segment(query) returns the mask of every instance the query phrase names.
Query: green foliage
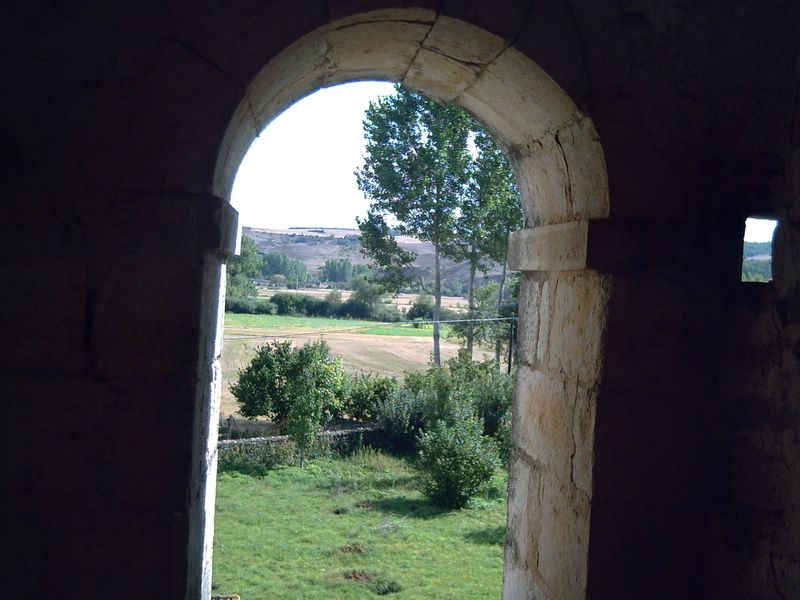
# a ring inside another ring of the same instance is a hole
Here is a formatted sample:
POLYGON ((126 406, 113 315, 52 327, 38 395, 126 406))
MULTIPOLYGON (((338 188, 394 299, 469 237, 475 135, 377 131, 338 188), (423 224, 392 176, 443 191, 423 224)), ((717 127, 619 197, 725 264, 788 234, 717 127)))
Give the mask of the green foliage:
POLYGON ((308 274, 306 264, 301 260, 290 258, 286 254, 277 252, 270 252, 265 255, 261 270, 263 277, 270 279, 271 281, 287 283, 294 286, 305 283, 308 279, 308 274), (281 281, 280 277, 286 278, 281 281))
POLYGON ((352 297, 343 302, 336 312, 336 316, 340 318, 357 319, 366 319, 370 318, 372 312, 369 305, 361 300, 352 297))
POLYGON ((441 284, 442 294, 450 296, 463 296, 465 292, 464 283, 458 278, 454 278, 452 279, 442 279, 441 284))
POLYGON ((289 433, 302 449, 307 448, 310 439, 323 424, 341 412, 344 374, 340 359, 333 357, 326 342, 320 341, 307 343, 302 348, 293 349, 290 342, 277 341, 259 348, 250 364, 239 372, 238 381, 231 386, 231 391, 238 401, 241 414, 246 417, 267 416, 289 433))
POLYGON ((512 444, 512 411, 510 410, 504 413, 499 422, 495 436, 497 443, 500 457, 504 464, 508 464, 510 459, 512 444))
POLYGON ((484 424, 484 434, 494 436, 498 431, 500 422, 511 409, 513 394, 513 382, 510 376, 499 371, 493 361, 480 362, 471 360, 466 352, 461 351, 458 356, 447 361, 447 368, 449 372, 450 394, 452 398, 457 398, 459 403, 472 407, 473 412, 484 424))
POLYGON ((410 284, 413 278, 410 268, 416 257, 414 253, 402 249, 396 240, 383 214, 370 211, 364 219, 356 218, 360 232, 361 252, 371 260, 371 265, 374 269, 373 278, 386 289, 396 291, 410 284))
POLYGON ((425 474, 424 493, 437 505, 457 508, 465 506, 470 498, 474 496, 483 485, 490 481, 495 469, 499 466, 497 445, 492 439, 482 434, 482 427, 478 419, 465 412, 458 415, 451 424, 440 420, 431 430, 422 432, 419 437, 419 466, 425 474))
POLYGON ((264 260, 254 240, 247 235, 243 235, 242 238, 240 255, 230 257, 227 262, 227 295, 232 296, 252 296, 256 294, 256 289, 252 280, 260 277, 264 260))
POLYGON ((323 281, 328 281, 344 283, 348 283, 351 279, 353 275, 353 266, 349 258, 336 258, 326 260, 324 266, 320 268, 323 281))
POLYGON ((743 254, 744 258, 749 258, 755 256, 771 256, 772 252, 772 242, 744 242, 743 247, 743 254))
POLYGON ((376 418, 387 430, 392 446, 408 451, 414 448, 416 441, 416 433, 421 429, 431 430, 438 422, 453 426, 465 413, 483 423, 483 434, 499 439, 501 446, 508 443, 500 437, 509 434, 510 430, 503 429, 506 425, 510 427, 510 419, 513 385, 511 376, 499 371, 493 361, 482 362, 472 361, 464 351, 458 357, 448 360, 443 367, 432 367, 423 373, 406 373, 403 389, 376 406, 376 418))
POLYGON ((388 401, 399 387, 396 379, 382 376, 361 373, 349 378, 346 397, 343 412, 356 420, 369 420, 375 418, 377 404, 388 401))
POLYGON ((335 314, 338 309, 342 303, 342 296, 341 292, 337 289, 332 289, 325 297, 325 302, 328 304, 329 314, 335 314))
POLYGON ((243 314, 261 314, 272 315, 277 313, 277 307, 269 300, 264 298, 244 297, 226 297, 225 304, 225 310, 228 312, 243 314))
POLYGON ((771 261, 754 260, 750 259, 745 259, 742 264, 742 270, 741 281, 746 282, 768 282, 772 280, 772 265, 771 261))
POLYGON ((398 323, 406 320, 405 315, 397 309, 397 307, 393 304, 388 304, 378 303, 373 306, 371 310, 370 319, 380 322, 391 323, 398 323))
POLYGON ((772 242, 744 242, 741 281, 746 282, 767 282, 772 280, 772 262, 771 258, 772 250, 772 242), (765 257, 770 257, 766 260, 760 260, 765 257))
POLYGON ((428 320, 432 318, 434 310, 434 301, 432 296, 426 293, 422 293, 417 296, 407 314, 407 318, 410 320, 428 320))
POLYGON ((417 436, 424 424, 424 403, 423 398, 406 388, 398 390, 390 396, 377 402, 375 406, 376 418, 384 431, 384 442, 389 449, 401 454, 409 453, 415 450, 417 436))
MULTIPOLYGON (((386 322, 399 322, 404 320, 404 316, 395 307, 378 303, 372 296, 373 306, 366 302, 362 297, 369 297, 370 292, 358 293, 342 303, 341 294, 338 290, 333 290, 324 298, 320 298, 301 293, 279 292, 273 295, 270 299, 276 314, 286 316, 334 317, 346 319, 365 319, 386 322)), ((367 284, 370 290, 374 290, 374 284, 367 284)))
POLYGON ((383 294, 383 290, 381 286, 371 281, 365 276, 354 277, 351 283, 351 287, 353 291, 353 297, 357 300, 363 302, 372 308, 380 299, 383 294))
MULTIPOLYGON (((372 259, 375 267, 384 270, 386 280, 396 283, 406 277, 411 254, 401 249, 394 239, 394 233, 412 236, 434 244, 434 271, 435 321, 439 319, 441 300, 440 256, 451 254, 456 236, 455 225, 460 208, 459 203, 468 188, 470 156, 468 144, 470 131, 478 125, 466 112, 454 105, 443 105, 402 89, 398 84, 394 95, 381 98, 369 105, 364 122, 366 155, 363 167, 356 171, 357 184, 371 202, 366 220, 359 221, 363 252, 372 259), (394 222, 394 232, 389 229, 387 218, 394 222)), ((440 363, 439 324, 434 322, 433 355, 435 365, 440 363)))

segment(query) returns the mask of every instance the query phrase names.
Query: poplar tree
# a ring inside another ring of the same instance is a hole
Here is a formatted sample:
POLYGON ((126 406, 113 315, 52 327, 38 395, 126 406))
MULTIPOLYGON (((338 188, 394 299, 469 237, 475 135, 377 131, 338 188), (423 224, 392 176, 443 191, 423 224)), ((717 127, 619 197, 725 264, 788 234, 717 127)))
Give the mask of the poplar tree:
POLYGON ((434 248, 433 294, 434 298, 433 359, 435 365, 441 365, 440 343, 441 291, 441 257, 455 255, 455 226, 461 201, 468 190, 471 157, 467 142, 475 121, 457 106, 439 104, 422 96, 403 90, 398 84, 395 95, 380 98, 369 105, 364 122, 366 153, 364 165, 355 172, 359 187, 371 203, 367 217, 359 220, 363 250, 376 266, 384 268, 385 282, 396 286, 404 280, 415 255, 401 249, 393 234, 408 235, 431 243, 434 248))

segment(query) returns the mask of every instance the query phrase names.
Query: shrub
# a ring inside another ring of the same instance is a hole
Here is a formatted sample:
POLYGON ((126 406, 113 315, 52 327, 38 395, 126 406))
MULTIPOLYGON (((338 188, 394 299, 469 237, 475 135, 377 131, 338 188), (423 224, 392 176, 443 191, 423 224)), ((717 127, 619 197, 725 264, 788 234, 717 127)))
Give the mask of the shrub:
POLYGON ((320 402, 320 406, 305 406, 304 413, 319 416, 320 424, 340 414, 342 407, 343 383, 344 372, 339 358, 333 356, 327 343, 323 341, 306 343, 302 348, 293 349, 290 342, 277 341, 258 348, 255 357, 245 369, 239 371, 238 381, 229 387, 239 403, 239 413, 246 417, 267 416, 279 424, 284 431, 293 413, 296 420, 301 413, 292 407, 295 403, 320 402))
POLYGON ((354 298, 350 298, 342 303, 336 311, 336 316, 341 318, 360 319, 367 319, 371 314, 371 309, 369 305, 362 301, 354 298))
POLYGON ((422 428, 424 422, 423 403, 420 397, 407 389, 399 389, 385 399, 378 401, 375 407, 376 419, 384 431, 384 440, 387 447, 392 450, 399 453, 408 453, 414 450, 416 446, 417 435, 422 428))
POLYGON ((344 403, 343 412, 355 420, 369 420, 375 417, 377 403, 385 401, 396 391, 398 386, 395 378, 376 376, 361 373, 354 376, 348 381, 348 387, 344 403))
POLYGON ((434 426, 432 430, 420 434, 418 443, 419 451, 419 466, 425 475, 423 487, 424 493, 437 505, 456 508, 465 506, 469 499, 476 494, 480 487, 490 480, 499 463, 497 446, 494 440, 482 435, 482 425, 479 420, 468 414, 461 414, 452 425, 441 421, 434 426))
POLYGON ((498 370, 497 365, 494 361, 479 362, 471 360, 468 354, 462 350, 456 358, 450 359, 445 363, 450 376, 451 394, 466 403, 474 407, 475 414, 484 422, 484 435, 496 435, 501 419, 510 411, 513 393, 513 384, 511 376, 498 370))
POLYGON ((230 312, 244 314, 275 314, 278 308, 269 300, 264 298, 246 297, 226 297, 225 306, 225 311, 230 312))
POLYGON ((270 299, 272 303, 276 306, 277 314, 282 315, 305 315, 305 299, 309 297, 302 294, 292 293, 280 292, 273 295, 270 299))
POLYGON ((434 307, 434 299, 430 294, 424 293, 417 296, 407 314, 407 319, 412 320, 420 319, 423 320, 428 320, 432 318, 434 307))
POLYGON ((426 428, 430 428, 438 421, 452 422, 452 412, 457 404, 461 404, 463 399, 452 394, 452 380, 448 370, 441 367, 431 367, 428 371, 421 373, 406 373, 405 387, 418 398, 420 402, 426 428))
POLYGON ((373 306, 370 317, 373 320, 383 322, 392 323, 405 321, 405 316, 392 304, 388 304, 378 303, 373 306))

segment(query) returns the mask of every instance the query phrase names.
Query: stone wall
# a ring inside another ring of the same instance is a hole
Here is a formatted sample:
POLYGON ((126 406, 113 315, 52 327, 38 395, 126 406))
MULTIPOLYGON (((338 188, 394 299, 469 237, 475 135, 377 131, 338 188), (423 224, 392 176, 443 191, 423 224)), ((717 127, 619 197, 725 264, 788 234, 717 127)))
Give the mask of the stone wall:
POLYGON ((528 227, 516 244, 522 270, 521 363, 516 395, 506 598, 788 598, 798 587, 798 329, 800 321, 800 120, 797 115, 800 7, 793 1, 502 0, 496 1, 317 0, 211 3, 51 3, 34 0, 9 6, 0 25, 6 47, 1 73, 8 87, 0 130, 0 275, 5 286, 0 314, 0 362, 4 456, 14 456, 0 467, 0 526, 12 551, 2 565, 5 593, 22 597, 198 598, 208 595, 218 377, 218 313, 222 264, 231 247, 236 217, 224 202, 239 152, 282 107, 320 86, 358 77, 385 76, 470 107, 503 140, 519 172, 528 227), (751 214, 773 214, 781 219, 774 252, 775 282, 767 287, 739 284, 742 223, 751 214))

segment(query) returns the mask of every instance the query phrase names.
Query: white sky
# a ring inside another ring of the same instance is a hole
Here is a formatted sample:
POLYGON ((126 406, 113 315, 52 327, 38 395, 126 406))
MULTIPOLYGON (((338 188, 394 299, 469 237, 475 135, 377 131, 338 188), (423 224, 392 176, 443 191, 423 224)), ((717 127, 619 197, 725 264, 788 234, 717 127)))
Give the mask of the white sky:
MULTIPOLYGON (((362 165, 365 145, 362 123, 368 103, 379 96, 393 93, 392 84, 381 82, 358 82, 323 89, 300 100, 276 118, 252 144, 238 170, 232 191, 231 203, 239 212, 241 226, 282 229, 296 227, 355 228, 355 216, 364 216, 369 204, 357 187, 353 171, 362 165)), ((776 221, 750 218, 746 222, 745 241, 771 241, 776 221)))
POLYGON ((744 240, 750 242, 771 242, 774 230, 777 224, 776 220, 765 219, 747 218, 745 224, 745 229, 744 240))
POLYGON ((354 172, 363 162, 365 140, 362 125, 364 114, 370 100, 393 92, 392 84, 380 82, 359 82, 323 89, 300 100, 271 122, 251 146, 238 171, 231 194, 231 202, 239 212, 239 223, 244 226, 266 228, 310 227, 355 228, 355 216, 365 216, 369 203, 357 187, 354 172))

